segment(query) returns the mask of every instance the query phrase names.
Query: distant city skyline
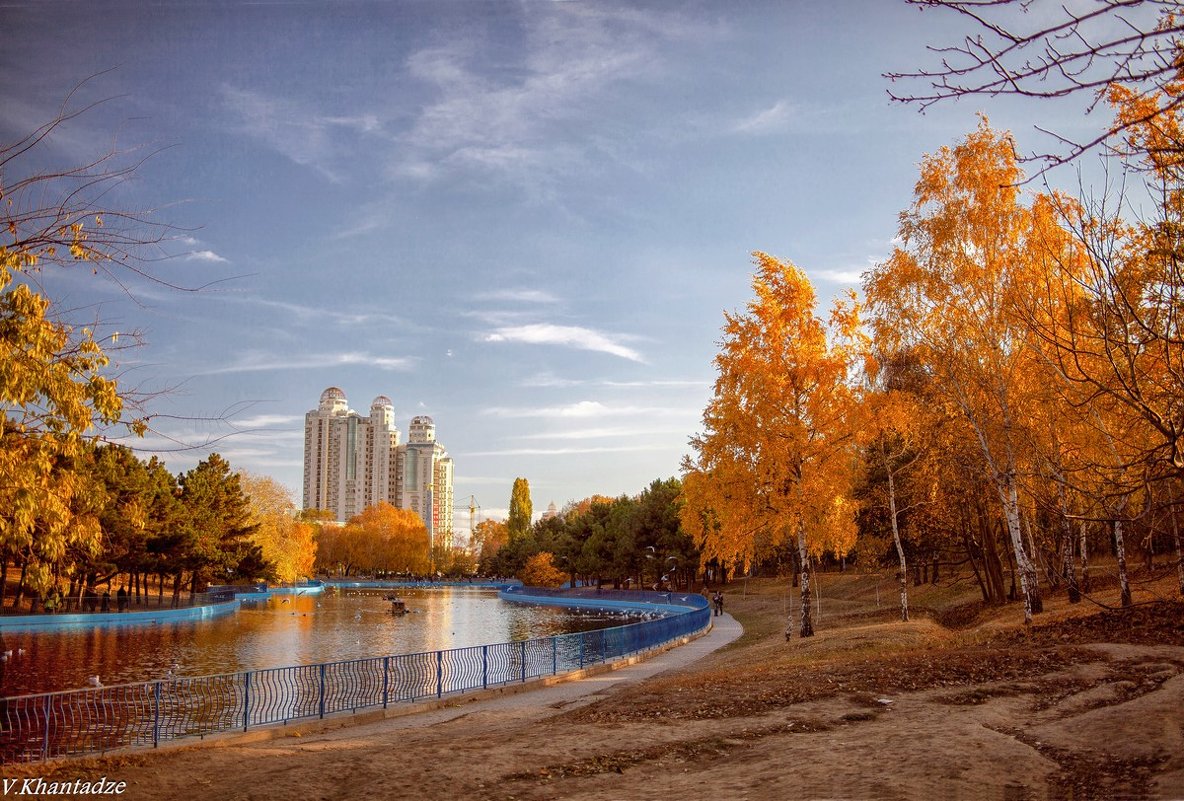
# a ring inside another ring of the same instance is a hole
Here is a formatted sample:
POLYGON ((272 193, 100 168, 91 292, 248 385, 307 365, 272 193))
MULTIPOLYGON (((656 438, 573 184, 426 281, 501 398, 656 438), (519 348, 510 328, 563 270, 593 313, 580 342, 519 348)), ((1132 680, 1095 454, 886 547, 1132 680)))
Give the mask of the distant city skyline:
MULTIPOLYGON (((448 436, 458 507, 474 499, 483 516, 505 516, 514 477, 528 478, 536 510, 596 495, 638 494, 653 479, 675 476, 711 392, 723 314, 748 302, 754 249, 794 261, 812 277, 823 303, 891 252, 899 211, 910 203, 919 159, 973 129, 980 106, 953 103, 924 114, 889 102, 882 73, 932 62, 925 45, 960 39, 954 16, 920 12, 896 0, 784 3, 526 2, 171 3, 48 1, 0 7, 6 45, 0 53, 0 141, 12 142, 53 117, 72 90, 70 109, 100 104, 63 126, 34 156, 41 170, 79 164, 114 149, 120 164, 142 163, 103 200, 176 227, 144 264, 157 283, 125 273, 123 285, 77 270, 36 277, 79 321, 101 320, 104 330, 143 331, 146 346, 114 353, 123 385, 152 393, 153 433, 129 444, 183 472, 216 449, 237 469, 273 476, 302 501, 304 414, 326 386, 346 387, 358 399, 390 396, 399 420, 427 414, 448 436)), ((1020 102, 989 107, 993 125, 1013 130, 1022 151, 1039 148, 1035 122, 1067 135, 1097 126, 1074 107, 1057 119, 1020 102)))

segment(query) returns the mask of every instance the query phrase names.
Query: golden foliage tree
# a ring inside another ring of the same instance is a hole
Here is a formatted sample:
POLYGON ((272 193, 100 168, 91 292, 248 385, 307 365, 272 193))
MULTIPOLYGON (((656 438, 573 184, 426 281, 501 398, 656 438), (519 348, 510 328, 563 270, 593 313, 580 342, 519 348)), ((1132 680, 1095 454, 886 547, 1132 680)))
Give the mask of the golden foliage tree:
POLYGON ((12 145, 0 149, 0 548, 26 566, 28 582, 37 590, 48 587, 68 550, 95 555, 100 547, 100 529, 93 511, 92 484, 79 467, 85 441, 101 427, 123 422, 137 435, 146 429, 143 420, 124 419, 129 400, 108 373, 110 362, 106 351, 116 344, 117 335, 101 336, 92 328, 72 324, 36 284, 36 276, 47 267, 76 270, 83 264, 96 273, 118 265, 128 267, 136 249, 161 239, 137 215, 104 209, 103 196, 131 170, 112 167, 112 155, 60 172, 29 171, 24 165, 64 122, 78 114, 64 110, 58 117, 12 145))
POLYGON ((488 563, 509 540, 508 528, 505 522, 487 519, 476 524, 472 533, 472 546, 477 556, 478 563, 483 565, 488 563))
POLYGON ((836 303, 829 325, 817 316, 815 292, 805 273, 794 265, 761 253, 755 253, 754 297, 744 314, 725 314, 724 339, 715 361, 719 377, 703 418, 704 432, 691 440, 696 456, 685 464, 683 527, 701 538, 702 559, 734 564, 752 562, 759 538, 795 542, 801 567, 801 636, 813 635, 810 559, 828 550, 843 556, 855 541, 855 506, 849 494, 857 461, 849 419, 857 398, 850 378, 866 346, 858 334, 858 310, 853 301, 836 303))
POLYGON ((275 579, 289 583, 311 575, 317 551, 313 525, 297 519, 294 499, 288 489, 273 478, 241 472, 240 481, 244 494, 248 497, 250 515, 257 527, 251 536, 253 542, 261 547, 264 559, 274 566, 275 579))
POLYGON ((952 148, 947 147, 923 160, 912 207, 902 213, 899 236, 903 243, 887 262, 870 271, 864 280, 878 345, 888 351, 908 351, 917 355, 934 377, 936 386, 970 424, 1001 504, 1024 595, 1026 620, 1042 608, 1033 555, 1025 548, 1021 529, 1020 478, 1036 395, 1043 391, 1041 361, 1027 344, 1027 332, 1014 315, 1018 297, 1030 294, 1048 268, 1049 253, 1061 246, 1065 238, 1052 203, 1040 198, 1030 207, 1021 204, 1017 184, 1021 176, 1009 138, 992 130, 984 118, 977 129, 952 148))
POLYGON ((418 514, 411 510, 396 508, 384 501, 366 509, 349 521, 346 528, 357 527, 359 536, 358 549, 363 556, 359 556, 358 563, 371 569, 394 573, 426 574, 432 568, 429 537, 426 527, 418 514))
POLYGON ((553 555, 548 552, 540 552, 529 557, 518 576, 525 586, 530 586, 548 588, 559 588, 567 579, 566 574, 557 568, 553 562, 553 555))

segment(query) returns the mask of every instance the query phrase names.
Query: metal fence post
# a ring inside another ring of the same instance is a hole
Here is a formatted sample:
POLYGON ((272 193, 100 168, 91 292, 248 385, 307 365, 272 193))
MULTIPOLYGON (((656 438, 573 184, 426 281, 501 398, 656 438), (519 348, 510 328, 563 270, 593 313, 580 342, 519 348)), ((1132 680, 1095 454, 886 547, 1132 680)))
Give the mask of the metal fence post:
POLYGON ((249 725, 250 703, 250 685, 251 671, 246 671, 244 674, 244 713, 243 730, 246 731, 249 725))
POLYGON ((520 658, 521 680, 524 683, 526 679, 526 641, 522 640, 520 643, 520 658))
POLYGON ((43 709, 45 718, 45 726, 42 745, 42 762, 47 761, 48 757, 50 733, 51 695, 46 695, 44 699, 43 709))
POLYGON ((552 675, 557 675, 558 670, 557 649, 557 644, 558 636, 551 636, 552 648, 552 675))
POLYGON ((321 662, 319 673, 319 717, 323 719, 325 715, 325 692, 326 664, 321 662))
POLYGON ((158 680, 154 685, 153 699, 154 703, 153 740, 153 747, 157 748, 159 744, 160 724, 160 705, 161 689, 162 683, 158 680))
POLYGON ((437 659, 437 671, 437 698, 442 698, 443 666, 443 651, 436 651, 437 659))
POLYGON ((386 709, 388 705, 389 691, 389 666, 390 656, 383 657, 383 688, 382 692, 383 708, 386 709))
POLYGON ((482 689, 488 689, 488 645, 482 645, 482 689))

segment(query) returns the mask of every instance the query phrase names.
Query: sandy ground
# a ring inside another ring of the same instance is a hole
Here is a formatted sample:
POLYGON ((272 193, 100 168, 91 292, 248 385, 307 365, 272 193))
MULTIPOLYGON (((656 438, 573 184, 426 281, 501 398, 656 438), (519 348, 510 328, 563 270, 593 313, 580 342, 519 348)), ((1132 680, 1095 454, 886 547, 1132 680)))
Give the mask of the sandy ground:
POLYGON ((10 770, 7 774, 60 780, 103 776, 128 783, 125 799, 349 799, 490 799, 524 801, 551 799, 1007 799, 1184 798, 1184 621, 1177 603, 1139 636, 1109 637, 1110 626, 1003 633, 987 642, 883 650, 868 645, 947 636, 932 622, 858 624, 787 645, 772 638, 722 647, 741 633, 728 617, 711 635, 646 663, 576 682, 410 716, 253 743, 233 742, 10 770))

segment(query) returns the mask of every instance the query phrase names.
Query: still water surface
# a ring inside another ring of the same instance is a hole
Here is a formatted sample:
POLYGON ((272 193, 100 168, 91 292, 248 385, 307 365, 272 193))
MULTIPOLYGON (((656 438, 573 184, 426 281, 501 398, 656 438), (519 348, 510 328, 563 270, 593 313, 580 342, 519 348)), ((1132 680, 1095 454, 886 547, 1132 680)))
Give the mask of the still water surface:
POLYGON ((467 588, 399 589, 410 613, 400 617, 390 614, 390 603, 382 599, 390 590, 329 589, 319 595, 282 596, 243 605, 237 612, 208 620, 159 624, 84 628, 51 632, 7 632, 3 645, 13 653, 4 664, 0 695, 7 696, 87 687, 89 677, 96 675, 107 685, 177 676, 193 676, 439 650, 531 638, 618 625, 625 621, 615 614, 500 602, 495 590, 467 588))

